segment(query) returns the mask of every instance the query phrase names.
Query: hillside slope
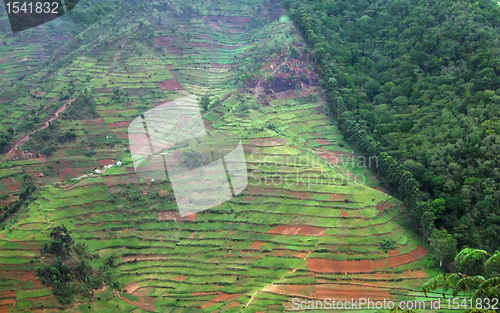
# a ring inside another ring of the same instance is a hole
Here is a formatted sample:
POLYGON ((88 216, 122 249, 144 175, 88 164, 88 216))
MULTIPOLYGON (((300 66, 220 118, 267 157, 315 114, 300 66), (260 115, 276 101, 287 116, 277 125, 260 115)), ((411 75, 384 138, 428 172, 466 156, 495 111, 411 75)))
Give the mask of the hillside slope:
MULTIPOLYGON (((14 201, 25 183, 23 176, 30 173, 39 187, 22 209, 8 219, 0 233, 1 310, 43 310, 62 309, 72 312, 175 311, 257 311, 290 309, 293 298, 310 299, 363 297, 398 300, 424 297, 418 288, 430 274, 423 270, 430 262, 422 242, 405 227, 402 203, 383 192, 361 156, 356 156, 325 112, 325 103, 314 66, 297 31, 284 11, 274 2, 254 0, 235 4, 228 1, 208 1, 158 2, 124 7, 70 40, 49 59, 49 65, 23 80, 30 95, 31 105, 21 98, 14 99, 9 108, 23 105, 28 113, 33 107, 50 112, 61 111, 46 129, 38 131, 11 153, 1 155, 0 192, 7 195, 2 204, 14 201), (127 137, 127 127, 134 118, 162 103, 188 95, 209 96, 212 104, 203 117, 209 132, 225 131, 242 137, 250 180, 244 192, 216 208, 180 218, 169 181, 142 181, 133 172, 127 137), (101 256, 90 261, 97 266, 114 254, 117 258, 116 267, 112 269, 118 292, 109 286, 94 293, 92 300, 77 296, 73 305, 60 306, 50 290, 35 278, 34 269, 41 262, 40 245, 48 240, 48 231, 59 225, 65 225, 77 243, 85 243, 91 253, 101 256), (95 168, 122 160, 125 166, 108 169, 104 174, 91 174, 95 168), (380 246, 392 242, 388 251, 380 246)), ((17 127, 24 124, 5 117, 6 124, 17 127)), ((38 116, 36 111, 25 116, 25 121, 38 116)))

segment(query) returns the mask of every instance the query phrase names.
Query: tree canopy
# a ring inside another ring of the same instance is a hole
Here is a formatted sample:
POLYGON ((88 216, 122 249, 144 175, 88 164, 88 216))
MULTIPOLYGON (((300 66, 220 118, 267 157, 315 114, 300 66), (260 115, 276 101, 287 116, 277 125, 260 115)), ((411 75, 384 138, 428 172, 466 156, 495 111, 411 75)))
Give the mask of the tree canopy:
POLYGON ((363 0, 355 1, 323 0, 291 0, 283 2, 313 50, 313 56, 320 72, 330 110, 339 119, 339 126, 346 137, 359 152, 379 157, 380 168, 374 169, 391 191, 403 199, 412 210, 418 230, 428 239, 434 230, 444 226, 457 241, 458 247, 469 246, 494 251, 500 239, 500 218, 498 214, 500 195, 500 43, 500 8, 497 3, 484 0, 432 1, 427 0, 376 2, 363 0))

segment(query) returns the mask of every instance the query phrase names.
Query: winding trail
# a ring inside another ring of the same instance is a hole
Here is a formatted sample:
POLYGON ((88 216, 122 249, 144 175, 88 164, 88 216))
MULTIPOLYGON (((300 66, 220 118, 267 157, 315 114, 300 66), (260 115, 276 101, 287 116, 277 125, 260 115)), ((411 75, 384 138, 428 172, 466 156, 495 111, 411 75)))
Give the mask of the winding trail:
POLYGON ((9 156, 11 152, 17 148, 18 146, 22 144, 28 140, 30 135, 34 134, 35 132, 40 131, 48 127, 50 122, 51 122, 59 117, 59 114, 63 112, 75 99, 76 98, 72 98, 69 102, 65 104, 57 111, 56 111, 54 116, 46 121, 43 126, 33 131, 19 139, 15 141, 14 145, 8 152, 2 160, 3 161, 9 156))
POLYGON ((301 269, 307 266, 307 259, 310 255, 316 248, 317 250, 317 244, 315 248, 310 251, 308 251, 307 255, 303 258, 301 258, 305 261, 304 265, 301 266, 297 268, 293 268, 290 272, 285 273, 281 278, 276 281, 271 283, 264 287, 255 291, 255 292, 244 308, 239 311, 240 312, 241 312, 247 309, 253 300, 256 295, 260 292, 263 292, 266 288, 274 285, 278 283, 284 279, 290 274, 294 274, 296 270, 301 269))

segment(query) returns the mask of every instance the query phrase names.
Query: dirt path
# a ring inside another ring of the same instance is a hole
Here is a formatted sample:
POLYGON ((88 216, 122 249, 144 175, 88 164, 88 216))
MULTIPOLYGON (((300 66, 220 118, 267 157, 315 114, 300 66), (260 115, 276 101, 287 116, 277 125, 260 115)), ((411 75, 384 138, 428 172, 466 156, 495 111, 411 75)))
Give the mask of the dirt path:
POLYGON ((106 75, 107 76, 108 76, 115 71, 114 70, 118 64, 119 63, 118 59, 120 55, 126 41, 126 40, 127 39, 123 38, 120 45, 121 48, 120 49, 115 55, 113 59, 114 59, 115 62, 106 75))
POLYGON ((265 286, 262 288, 255 291, 251 298, 243 309, 238 312, 241 312, 247 309, 256 295, 260 292, 264 292, 266 288, 273 286, 286 278, 289 274, 293 274, 296 270, 304 268, 307 264, 307 259, 312 252, 318 247, 316 245, 315 249, 313 249, 307 253, 307 255, 302 259, 306 262, 301 266, 297 268, 292 269, 291 271, 284 274, 281 278, 276 281, 269 284, 270 285, 265 286))
POLYGON ((51 220, 47 217, 45 218, 48 220, 49 224, 46 228, 42 229, 41 233, 42 233, 47 229, 51 227, 53 223, 49 221, 51 220))
POLYGON ((60 113, 61 113, 76 99, 74 98, 64 105, 57 111, 56 111, 54 116, 45 122, 43 126, 33 131, 19 139, 15 141, 14 146, 10 149, 6 155, 2 160, 3 161, 8 157, 13 150, 14 150, 19 146, 28 140, 30 135, 34 134, 35 132, 43 130, 49 126, 49 123, 58 118, 60 113))

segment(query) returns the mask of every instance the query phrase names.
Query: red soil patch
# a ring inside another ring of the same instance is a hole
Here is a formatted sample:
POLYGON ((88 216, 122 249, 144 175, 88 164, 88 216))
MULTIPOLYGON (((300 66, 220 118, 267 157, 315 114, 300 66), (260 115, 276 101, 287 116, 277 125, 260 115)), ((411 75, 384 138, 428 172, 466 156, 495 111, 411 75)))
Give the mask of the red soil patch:
POLYGON ((219 295, 212 299, 211 300, 211 301, 216 302, 223 302, 232 300, 241 295, 239 294, 230 294, 220 293, 219 295))
POLYGON ((385 259, 379 260, 362 260, 358 261, 352 260, 341 260, 343 261, 324 259, 308 259, 307 262, 308 269, 314 272, 333 273, 367 273, 372 272, 379 269, 387 268, 388 264, 385 259))
POLYGON ((421 270, 416 270, 411 271, 408 271, 403 273, 402 278, 428 278, 429 276, 425 271, 421 270))
POLYGON ((287 226, 281 225, 283 226, 278 226, 268 231, 268 233, 273 234, 278 234, 290 236, 292 235, 313 236, 322 236, 327 229, 326 228, 322 228, 309 226, 287 226))
MULTIPOLYGON (((5 300, 0 300, 0 310, 4 310, 2 311, 0 311, 1 312, 9 313, 8 306, 6 305, 9 305, 14 308, 16 304, 16 301, 13 299, 3 299, 5 300)), ((12 312, 14 311, 9 311, 12 312)))
POLYGON ((128 134, 124 133, 115 133, 116 137, 119 139, 128 139, 128 134))
POLYGON ((124 297, 120 297, 120 299, 145 311, 151 312, 155 312, 156 311, 154 306, 155 298, 143 296, 140 296, 140 298, 139 302, 136 301, 132 301, 124 297))
POLYGON ((310 194, 307 192, 289 192, 289 194, 295 197, 296 196, 297 198, 302 200, 307 199, 310 194))
POLYGON ((160 45, 165 48, 171 47, 175 41, 174 37, 172 36, 162 36, 160 37, 156 37, 154 38, 154 42, 158 45, 160 45))
POLYGON ((63 181, 72 178, 78 177, 79 175, 79 174, 75 172, 72 168, 64 168, 63 167, 62 172, 59 173, 58 177, 60 181, 63 181))
POLYGON ((13 290, 7 290, 5 291, 0 291, 0 298, 14 298, 15 296, 15 291, 13 290))
POLYGON ((331 163, 336 165, 341 164, 352 162, 350 158, 349 160, 346 159, 352 157, 352 155, 334 151, 329 151, 322 149, 318 149, 322 151, 313 150, 309 148, 312 152, 331 163))
POLYGON ((235 301, 236 302, 233 302, 224 307, 224 309, 227 309, 241 305, 239 302, 235 301))
POLYGON ((5 73, 1 70, 0 69, 0 74, 4 74, 5 73))
POLYGON ((106 124, 104 118, 100 118, 89 120, 81 120, 81 123, 84 125, 102 125, 106 124))
POLYGON ((173 280, 178 281, 183 281, 187 279, 189 277, 182 275, 174 278, 173 279, 173 280))
POLYGON ((388 208, 392 208, 392 205, 390 204, 386 201, 381 201, 383 202, 379 202, 375 207, 379 212, 384 212, 384 210, 388 208))
POLYGON ((300 252, 288 250, 273 250, 272 252, 268 254, 269 256, 282 257, 293 257, 300 258, 302 259, 306 257, 308 253, 306 252, 300 252))
POLYGON ((133 282, 135 283, 131 283, 123 287, 123 291, 124 289, 127 293, 131 294, 133 293, 140 288, 137 284, 137 283, 133 282))
POLYGON ((254 138, 251 143, 250 145, 265 147, 278 146, 284 145, 287 141, 286 139, 276 138, 254 138))
POLYGON ((326 139, 316 139, 316 143, 317 142, 320 144, 325 145, 329 145, 333 144, 333 143, 326 139))
POLYGON ((256 241, 254 242, 250 245, 248 249, 259 249, 264 245, 266 244, 264 242, 260 242, 256 241))
POLYGON ((184 87, 180 84, 179 84, 177 80, 173 79, 172 80, 168 80, 157 84, 160 88, 160 91, 167 90, 171 90, 169 91, 176 90, 184 90, 184 87))
POLYGON ((169 220, 173 220, 177 222, 182 221, 196 221, 196 214, 186 215, 188 216, 183 217, 182 218, 178 212, 166 211, 164 212, 159 212, 158 214, 158 218, 162 221, 169 220))
POLYGON ((223 302, 227 302, 232 300, 241 295, 239 294, 230 294, 220 293, 219 295, 212 299, 207 303, 203 304, 201 307, 204 309, 216 304, 216 303, 223 302))
POLYGON ((396 267, 417 261, 418 260, 427 255, 428 251, 428 250, 423 247, 419 245, 418 245, 417 249, 406 254, 396 256, 387 258, 388 263, 392 267, 396 267))
POLYGON ((124 122, 116 122, 109 124, 108 125, 109 128, 112 129, 122 128, 127 127, 129 126, 129 122, 122 121, 124 122))
POLYGON ((397 250, 399 249, 395 249, 393 250, 389 250, 388 252, 388 256, 395 256, 400 254, 401 253, 397 250))
POLYGON ((17 280, 24 282, 25 281, 29 281, 38 282, 38 280, 35 275, 35 271, 1 271, 0 274, 2 279, 6 279, 17 280))
POLYGON ((345 195, 341 194, 331 194, 330 196, 330 200, 337 201, 343 201, 347 199, 347 197, 345 195))
POLYGON ((11 306, 15 306, 15 299, 10 298, 8 299, 0 299, 0 306, 2 305, 6 305, 10 304, 11 306))
POLYGON ((99 164, 103 166, 109 165, 110 164, 114 164, 114 160, 108 159, 104 159, 102 160, 98 160, 99 164))
POLYGON ((339 216, 344 217, 349 217, 349 214, 345 212, 341 209, 341 215, 339 216))
POLYGON ((22 185, 13 178, 11 177, 7 178, 2 180, 1 181, 10 192, 19 192, 22 187, 22 185))

